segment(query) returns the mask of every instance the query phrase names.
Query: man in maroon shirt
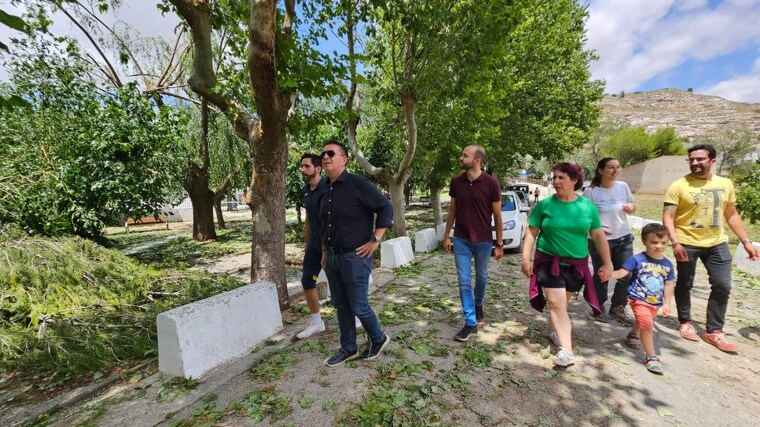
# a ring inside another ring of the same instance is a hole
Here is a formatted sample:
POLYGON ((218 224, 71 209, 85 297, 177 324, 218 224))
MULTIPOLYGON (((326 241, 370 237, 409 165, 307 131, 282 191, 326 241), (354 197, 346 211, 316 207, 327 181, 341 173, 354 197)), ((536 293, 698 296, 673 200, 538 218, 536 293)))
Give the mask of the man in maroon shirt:
POLYGON ((453 178, 450 185, 451 200, 448 212, 443 244, 443 248, 449 253, 454 252, 465 326, 453 338, 458 341, 467 341, 470 335, 478 332, 478 325, 485 322, 483 306, 487 282, 488 266, 492 248, 496 261, 502 257, 502 240, 501 193, 499 183, 481 169, 487 155, 482 146, 471 145, 464 148, 459 160, 460 166, 465 172, 453 178), (474 291, 471 282, 471 269, 473 257, 475 262, 476 281, 474 291), (492 246, 491 221, 492 217, 496 234, 496 243, 492 246), (456 219, 453 240, 448 237, 456 219))

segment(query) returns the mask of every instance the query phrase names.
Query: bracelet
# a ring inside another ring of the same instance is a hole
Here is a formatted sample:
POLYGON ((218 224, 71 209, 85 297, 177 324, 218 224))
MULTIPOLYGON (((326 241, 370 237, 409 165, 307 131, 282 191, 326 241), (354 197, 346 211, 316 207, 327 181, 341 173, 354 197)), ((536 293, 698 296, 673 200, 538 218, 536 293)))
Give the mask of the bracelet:
POLYGON ((679 243, 681 242, 674 242, 670 244, 672 245, 670 246, 674 247, 681 244, 679 243))
POLYGON ((752 244, 753 242, 752 240, 748 239, 744 240, 741 240, 742 245, 743 244, 748 243, 752 244))

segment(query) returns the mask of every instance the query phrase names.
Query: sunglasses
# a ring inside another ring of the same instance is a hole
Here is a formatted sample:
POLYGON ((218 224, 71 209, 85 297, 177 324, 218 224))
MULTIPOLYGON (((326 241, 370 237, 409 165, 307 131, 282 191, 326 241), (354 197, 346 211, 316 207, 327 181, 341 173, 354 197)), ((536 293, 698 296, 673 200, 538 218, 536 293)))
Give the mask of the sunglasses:
POLYGON ((325 154, 326 155, 330 158, 333 158, 336 154, 341 156, 348 157, 344 155, 333 150, 326 150, 321 153, 320 158, 324 158, 325 154))

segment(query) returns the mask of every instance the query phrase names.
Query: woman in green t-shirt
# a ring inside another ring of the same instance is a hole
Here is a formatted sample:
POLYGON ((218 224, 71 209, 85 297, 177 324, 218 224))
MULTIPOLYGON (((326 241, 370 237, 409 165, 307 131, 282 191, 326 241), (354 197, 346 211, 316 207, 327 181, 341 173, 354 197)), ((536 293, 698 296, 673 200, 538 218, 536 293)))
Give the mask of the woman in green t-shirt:
POLYGON ((537 204, 529 220, 529 229, 525 236, 522 259, 522 272, 531 279, 530 294, 531 305, 541 312, 548 301, 550 313, 550 339, 560 349, 554 360, 554 365, 567 366, 574 363, 571 339, 571 325, 567 309, 570 296, 584 288, 584 297, 592 308, 596 317, 601 313, 588 264, 589 255, 586 237, 590 234, 604 265, 599 269, 609 275, 612 271, 609 250, 596 207, 591 201, 575 194, 582 186, 584 175, 582 169, 575 163, 559 163, 554 165, 552 183, 556 193, 544 199, 537 204), (535 261, 530 260, 535 242, 535 261))

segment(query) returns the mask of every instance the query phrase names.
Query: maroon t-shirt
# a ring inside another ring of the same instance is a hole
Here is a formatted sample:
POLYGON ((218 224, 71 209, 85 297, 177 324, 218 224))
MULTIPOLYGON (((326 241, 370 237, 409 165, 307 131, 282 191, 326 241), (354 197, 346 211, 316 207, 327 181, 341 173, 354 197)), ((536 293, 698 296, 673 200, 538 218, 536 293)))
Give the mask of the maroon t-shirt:
POLYGON ((456 200, 456 211, 454 235, 472 242, 489 242, 493 241, 491 226, 493 212, 492 203, 501 201, 501 193, 498 181, 483 171, 477 179, 471 182, 465 172, 453 178, 450 185, 449 195, 456 200))

